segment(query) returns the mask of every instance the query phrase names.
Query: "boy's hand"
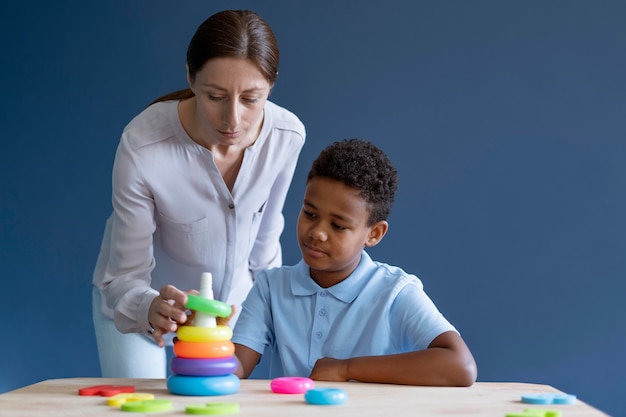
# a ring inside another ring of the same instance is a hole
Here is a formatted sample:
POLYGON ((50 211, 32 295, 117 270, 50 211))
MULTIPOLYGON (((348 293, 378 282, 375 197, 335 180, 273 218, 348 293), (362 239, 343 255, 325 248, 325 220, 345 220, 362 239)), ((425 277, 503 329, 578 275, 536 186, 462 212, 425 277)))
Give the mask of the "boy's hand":
POLYGON ((233 305, 231 305, 231 310, 232 308, 231 314, 227 317, 216 317, 216 321, 218 325, 228 325, 229 322, 235 313, 235 308, 237 308, 233 305))
POLYGON ((322 358, 317 360, 309 377, 314 380, 342 382, 348 381, 347 372, 347 367, 348 361, 331 358, 322 358))

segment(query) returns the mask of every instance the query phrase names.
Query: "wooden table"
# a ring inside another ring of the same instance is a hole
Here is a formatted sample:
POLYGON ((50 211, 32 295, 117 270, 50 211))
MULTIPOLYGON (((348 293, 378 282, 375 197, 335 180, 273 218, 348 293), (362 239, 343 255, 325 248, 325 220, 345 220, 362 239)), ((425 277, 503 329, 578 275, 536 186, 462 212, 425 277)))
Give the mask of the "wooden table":
POLYGON ((520 412, 527 408, 561 409, 564 417, 591 417, 608 415, 578 400, 574 405, 537 406, 521 403, 522 394, 543 393, 563 393, 550 386, 524 383, 501 383, 479 382, 468 388, 420 387, 362 383, 353 382, 345 383, 316 382, 316 387, 331 387, 345 389, 348 399, 345 404, 329 406, 311 405, 305 402, 302 395, 275 394, 270 391, 268 380, 242 380, 238 393, 226 396, 194 397, 171 395, 163 379, 66 378, 45 381, 0 395, 0 416, 22 417, 55 416, 72 417, 122 415, 185 416, 185 406, 194 403, 223 402, 236 402, 241 406, 237 416, 274 417, 339 416, 364 417, 368 416, 411 417, 444 416, 487 416, 504 417, 506 413, 520 412), (106 384, 113 385, 134 385, 137 392, 153 393, 156 398, 173 400, 173 410, 166 412, 146 414, 123 412, 117 408, 106 405, 106 397, 78 396, 79 388, 106 384))

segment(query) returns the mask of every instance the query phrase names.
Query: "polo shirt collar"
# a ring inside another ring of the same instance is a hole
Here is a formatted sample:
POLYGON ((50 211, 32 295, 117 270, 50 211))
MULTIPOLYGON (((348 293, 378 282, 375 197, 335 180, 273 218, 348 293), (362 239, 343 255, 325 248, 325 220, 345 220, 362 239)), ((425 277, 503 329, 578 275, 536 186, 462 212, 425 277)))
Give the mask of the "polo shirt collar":
POLYGON ((320 291, 326 290, 339 300, 348 303, 352 302, 362 291, 371 276, 369 272, 375 269, 375 265, 368 254, 362 250, 361 259, 355 270, 343 281, 335 285, 328 288, 322 288, 310 277, 308 265, 302 260, 297 264, 296 273, 291 276, 291 290, 294 296, 307 296, 312 295, 320 291))

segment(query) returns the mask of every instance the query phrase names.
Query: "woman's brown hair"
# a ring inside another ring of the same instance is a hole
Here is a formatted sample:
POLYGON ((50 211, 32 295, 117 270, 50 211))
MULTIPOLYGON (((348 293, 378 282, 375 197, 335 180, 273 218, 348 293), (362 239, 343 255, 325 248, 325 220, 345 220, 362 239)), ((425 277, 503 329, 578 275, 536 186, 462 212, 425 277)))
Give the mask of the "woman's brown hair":
MULTIPOLYGON (((212 15, 199 26, 192 38, 188 47, 186 57, 189 74, 192 80, 208 60, 213 58, 224 57, 247 58, 256 64, 271 86, 275 83, 278 74, 279 58, 279 49, 273 32, 267 23, 254 12, 247 10, 225 10, 212 15)), ((156 99, 153 103, 170 100, 181 100, 193 97, 194 93, 187 88, 170 93, 156 99)))

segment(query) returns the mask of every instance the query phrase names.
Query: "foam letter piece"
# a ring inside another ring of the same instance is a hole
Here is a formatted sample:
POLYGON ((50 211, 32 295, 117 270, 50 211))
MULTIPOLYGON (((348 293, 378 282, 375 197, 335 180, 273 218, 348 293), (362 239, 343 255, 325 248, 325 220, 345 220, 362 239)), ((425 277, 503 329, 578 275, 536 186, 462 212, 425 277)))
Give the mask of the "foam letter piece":
POLYGON ((126 402, 121 405, 121 410, 130 412, 145 413, 168 411, 172 409, 172 401, 165 399, 154 399, 150 400, 146 400, 138 401, 126 402))
POLYGON ((576 396, 568 394, 556 394, 548 393, 546 394, 530 394, 522 395, 521 400, 523 403, 534 404, 574 404, 576 401, 576 396))
POLYGON ((154 399, 154 395, 150 393, 120 393, 122 394, 117 394, 107 399, 107 405, 112 406, 120 406, 127 402, 139 401, 150 400, 154 399))
POLYGON ((333 388, 319 388, 315 389, 311 389, 305 392, 304 397, 306 402, 310 404, 319 405, 337 405, 345 403, 347 399, 347 395, 345 391, 341 389, 333 388))
POLYGON ((85 387, 78 390, 78 394, 82 396, 95 396, 97 395, 105 397, 110 397, 122 393, 135 393, 135 386, 125 386, 103 385, 97 385, 95 386, 85 387))
POLYGON ((194 404, 186 406, 186 413, 194 415, 219 415, 234 414, 239 412, 239 403, 219 402, 213 402, 215 403, 199 404, 194 404))

